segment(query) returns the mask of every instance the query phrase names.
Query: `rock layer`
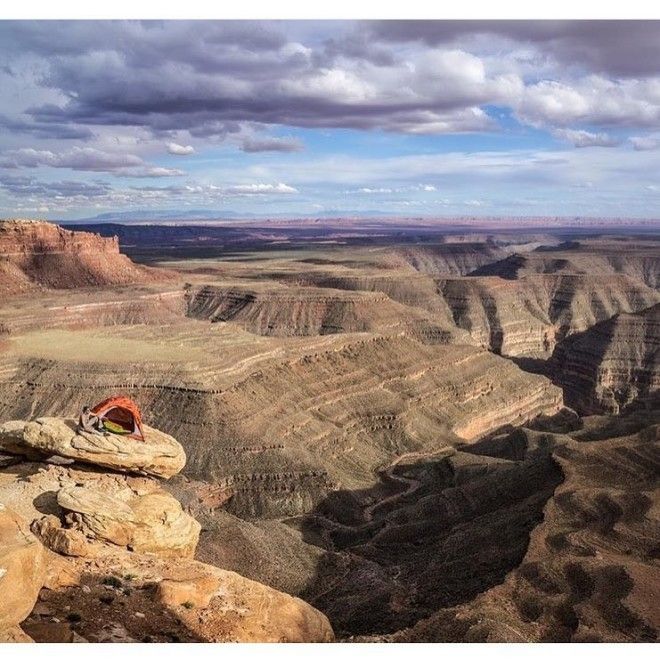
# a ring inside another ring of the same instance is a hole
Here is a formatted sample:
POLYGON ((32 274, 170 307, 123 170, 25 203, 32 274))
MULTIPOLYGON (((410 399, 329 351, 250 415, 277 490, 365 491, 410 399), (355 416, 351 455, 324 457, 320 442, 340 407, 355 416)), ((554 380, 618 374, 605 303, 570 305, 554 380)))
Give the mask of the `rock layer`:
POLYGON ((136 265, 127 257, 120 254, 118 240, 84 232, 72 232, 49 222, 37 221, 13 220, 0 222, 0 294, 8 295, 28 292, 37 288, 72 288, 86 286, 135 284, 169 279, 173 276, 167 272, 136 265))
POLYGON ((658 302, 660 294, 641 283, 624 275, 612 275, 605 277, 586 275, 532 275, 519 280, 507 280, 497 277, 477 277, 437 280, 438 290, 449 307, 456 325, 465 330, 479 343, 500 354, 512 356, 529 356, 542 355, 548 358, 557 342, 569 335, 583 330, 618 313, 640 311, 658 302))
POLYGON ((660 303, 648 309, 634 314, 620 314, 562 342, 557 348, 550 362, 557 379, 564 389, 567 403, 581 412, 605 412, 618 413, 634 403, 639 403, 657 397, 660 387, 660 303))

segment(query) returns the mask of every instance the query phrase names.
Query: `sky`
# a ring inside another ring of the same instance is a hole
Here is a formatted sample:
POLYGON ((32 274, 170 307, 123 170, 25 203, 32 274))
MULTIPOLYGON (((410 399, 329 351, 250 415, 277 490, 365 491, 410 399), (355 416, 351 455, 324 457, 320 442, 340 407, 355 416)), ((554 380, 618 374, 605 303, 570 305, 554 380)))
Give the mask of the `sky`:
POLYGON ((202 21, 109 21, 0 21, 0 217, 35 217, 68 221, 108 213, 122 214, 211 211, 221 217, 380 215, 403 216, 523 216, 660 217, 660 21, 202 21))

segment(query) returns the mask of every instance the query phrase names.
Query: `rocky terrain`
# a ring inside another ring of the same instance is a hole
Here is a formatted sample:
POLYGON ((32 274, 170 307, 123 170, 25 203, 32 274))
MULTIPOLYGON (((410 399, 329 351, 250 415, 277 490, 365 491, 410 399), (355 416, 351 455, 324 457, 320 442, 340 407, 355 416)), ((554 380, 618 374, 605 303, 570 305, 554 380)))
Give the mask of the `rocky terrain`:
POLYGON ((2 529, 20 528, 30 550, 8 543, 7 557, 44 556, 44 577, 17 590, 40 595, 23 602, 22 619, 0 619, 7 638, 113 641, 330 639, 330 624, 339 639, 425 641, 649 641, 658 635, 657 602, 658 330, 660 242, 652 236, 440 230, 407 222, 378 238, 371 225, 236 227, 218 229, 149 227, 121 229, 120 238, 143 266, 126 259, 114 240, 50 227, 39 231, 53 240, 41 242, 32 223, 3 225, 22 236, 24 251, 56 256, 66 241, 96 255, 98 280, 77 277, 88 265, 69 255, 71 280, 43 279, 24 265, 30 293, 21 293, 9 271, 0 271, 0 289, 10 293, 0 308, 0 499, 9 513, 2 529), (82 407, 114 394, 127 394, 141 406, 151 439, 145 447, 77 434, 71 421, 82 407), (135 279, 114 279, 116 257, 128 264, 135 279), (68 584, 57 584, 51 567, 65 561, 68 584), (260 616, 235 614, 254 602, 260 616))
POLYGON ((332 641, 333 632, 325 616, 300 600, 233 573, 193 560, 201 527, 157 481, 143 474, 169 478, 185 465, 184 449, 170 436, 147 426, 144 443, 124 437, 76 432, 74 421, 60 418, 40 418, 33 422, 10 421, 0 425, 0 451, 5 467, 0 473, 0 581, 4 595, 0 611, 0 641, 82 642, 87 641, 332 641))

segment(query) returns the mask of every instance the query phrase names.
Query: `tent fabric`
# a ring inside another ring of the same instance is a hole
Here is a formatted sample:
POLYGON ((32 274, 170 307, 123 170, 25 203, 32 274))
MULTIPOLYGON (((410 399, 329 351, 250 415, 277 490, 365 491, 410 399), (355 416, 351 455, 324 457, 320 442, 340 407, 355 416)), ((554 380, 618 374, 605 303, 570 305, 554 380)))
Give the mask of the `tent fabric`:
POLYGON ((126 434, 130 437, 143 441, 145 440, 140 409, 134 401, 127 397, 119 396, 115 396, 107 399, 99 403, 91 409, 92 413, 99 417, 104 427, 111 432, 126 434))

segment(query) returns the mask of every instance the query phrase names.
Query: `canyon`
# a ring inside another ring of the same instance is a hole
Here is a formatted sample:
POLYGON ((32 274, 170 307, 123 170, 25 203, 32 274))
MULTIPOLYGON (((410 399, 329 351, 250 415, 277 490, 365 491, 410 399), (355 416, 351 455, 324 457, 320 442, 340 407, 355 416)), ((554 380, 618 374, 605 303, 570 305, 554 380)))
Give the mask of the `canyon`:
MULTIPOLYGON (((50 519, 38 526, 34 541, 59 538, 60 548, 100 526, 80 498, 106 506, 99 494, 80 494, 75 483, 105 484, 135 510, 143 496, 168 510, 189 536, 199 526, 195 543, 188 536, 172 558, 150 539, 121 544, 114 520, 94 543, 120 545, 122 561, 140 588, 122 582, 113 596, 144 612, 148 588, 172 595, 167 580, 213 581, 229 571, 237 597, 272 592, 310 608, 300 639, 380 641, 654 641, 658 632, 658 447, 660 415, 660 238, 650 230, 554 227, 493 230, 471 225, 451 229, 426 223, 235 223, 230 226, 93 225, 64 228, 45 221, 0 221, 0 425, 0 499, 11 512, 8 527, 37 520, 36 501, 42 491, 65 490, 45 508, 50 519), (181 445, 186 463, 164 474, 127 476, 96 453, 92 469, 82 453, 58 446, 56 454, 70 463, 38 469, 45 441, 22 430, 29 421, 76 418, 81 408, 115 394, 128 395, 139 404, 147 424, 181 445)), ((258 621, 222 627, 216 610, 203 600, 189 611, 176 604, 150 612, 139 626, 112 610, 121 635, 151 637, 164 616, 174 636, 200 642, 205 625, 221 639, 253 640, 258 621)), ((30 586, 37 604, 6 628, 15 636, 43 637, 44 621, 37 611, 57 612, 74 593, 99 599, 110 560, 102 553, 71 581, 52 589, 30 586)), ((85 617, 65 632, 102 641, 85 617)))

